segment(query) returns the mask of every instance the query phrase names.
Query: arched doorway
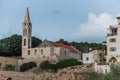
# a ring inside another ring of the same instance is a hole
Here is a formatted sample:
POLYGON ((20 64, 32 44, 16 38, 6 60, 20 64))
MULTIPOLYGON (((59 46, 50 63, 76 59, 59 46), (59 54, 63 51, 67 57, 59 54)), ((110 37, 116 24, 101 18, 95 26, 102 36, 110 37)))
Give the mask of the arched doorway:
POLYGON ((115 57, 111 57, 109 60, 109 62, 115 63, 116 61, 117 63, 117 59, 115 57))

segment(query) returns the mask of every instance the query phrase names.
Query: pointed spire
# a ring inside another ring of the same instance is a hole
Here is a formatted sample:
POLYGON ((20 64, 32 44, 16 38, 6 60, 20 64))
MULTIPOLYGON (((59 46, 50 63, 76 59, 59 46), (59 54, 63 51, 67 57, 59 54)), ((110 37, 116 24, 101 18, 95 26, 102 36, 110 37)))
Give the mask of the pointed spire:
POLYGON ((26 11, 24 19, 24 22, 29 23, 31 23, 29 14, 29 10, 27 6, 26 11))

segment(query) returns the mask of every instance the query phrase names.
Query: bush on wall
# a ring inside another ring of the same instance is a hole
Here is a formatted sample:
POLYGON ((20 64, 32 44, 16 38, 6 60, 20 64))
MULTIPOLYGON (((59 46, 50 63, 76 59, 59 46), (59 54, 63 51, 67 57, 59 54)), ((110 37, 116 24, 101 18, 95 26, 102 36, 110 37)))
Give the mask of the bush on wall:
POLYGON ((15 66, 11 64, 6 64, 4 68, 4 70, 8 70, 12 71, 15 70, 15 66))
POLYGON ((43 70, 47 71, 50 67, 51 63, 48 61, 46 60, 42 62, 41 61, 40 65, 39 65, 41 70, 43 70))
POLYGON ((80 62, 76 59, 64 59, 66 60, 62 60, 56 63, 57 64, 52 64, 48 61, 43 61, 40 65, 40 69, 48 71, 46 70, 50 69, 56 72, 58 69, 62 69, 67 67, 79 65, 82 65, 82 62, 80 62))
POLYGON ((20 71, 24 72, 25 71, 32 68, 37 66, 38 65, 34 62, 30 62, 26 63, 23 63, 20 68, 20 71))

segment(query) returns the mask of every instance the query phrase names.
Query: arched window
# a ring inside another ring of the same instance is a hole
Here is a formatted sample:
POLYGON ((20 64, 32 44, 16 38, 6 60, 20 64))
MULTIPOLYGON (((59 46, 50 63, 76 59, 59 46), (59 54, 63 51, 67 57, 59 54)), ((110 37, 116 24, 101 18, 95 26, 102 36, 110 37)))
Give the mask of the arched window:
POLYGON ((26 26, 26 23, 24 23, 24 26, 26 26))
POLYGON ((41 49, 41 56, 43 53, 43 49, 41 49))
POLYGON ((115 63, 116 61, 117 63, 117 59, 115 57, 111 57, 109 60, 109 62, 115 63))
POLYGON ((29 27, 28 32, 29 37, 31 34, 31 29, 29 27))
POLYGON ((103 61, 103 57, 101 52, 99 55, 99 59, 101 63, 103 61))
POLYGON ((28 50, 28 55, 30 55, 30 50, 28 50))
POLYGON ((26 46, 26 39, 24 39, 24 46, 26 46))
POLYGON ((28 39, 28 48, 30 48, 30 39, 28 39))
POLYGON ((37 54, 37 50, 35 48, 34 54, 36 55, 37 54))
POLYGON ((26 36, 27 35, 27 31, 26 27, 23 31, 23 36, 26 36))
POLYGON ((65 56, 68 55, 66 53, 66 49, 64 52, 65 56))

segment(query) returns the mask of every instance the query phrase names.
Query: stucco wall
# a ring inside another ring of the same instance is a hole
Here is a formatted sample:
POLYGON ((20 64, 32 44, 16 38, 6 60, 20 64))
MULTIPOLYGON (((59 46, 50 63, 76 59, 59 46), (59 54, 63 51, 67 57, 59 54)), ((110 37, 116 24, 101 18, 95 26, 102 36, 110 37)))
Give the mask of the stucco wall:
POLYGON ((84 53, 82 54, 83 58, 83 63, 86 64, 90 64, 94 62, 93 59, 93 54, 91 53, 84 53), (89 60, 86 59, 87 57, 88 59, 89 60))
MULTIPOLYGON (((107 54, 106 59, 107 57, 107 62, 109 62, 109 60, 113 57, 115 57, 118 63, 119 61, 120 63, 120 25, 115 25, 117 26, 113 26, 117 28, 117 34, 112 36, 107 36, 107 54), (110 51, 111 46, 112 47, 116 47, 116 51, 110 51), (116 42, 110 42, 111 37, 112 38, 115 38, 116 40, 116 42)), ((109 31, 108 35, 110 33, 109 31)), ((110 29, 110 28, 109 27, 109 29, 110 29)))
POLYGON ((15 70, 18 70, 18 60, 13 58, 4 57, 0 57, 1 70, 3 70, 3 69, 6 65, 7 64, 11 64, 15 66, 15 70))
POLYGON ((25 61, 29 62, 27 61, 32 61, 32 60, 37 62, 40 61, 40 62, 47 59, 48 60, 56 60, 54 61, 59 60, 60 60, 72 58, 79 59, 80 61, 81 57, 81 54, 77 53, 79 54, 71 52, 67 49, 59 47, 37 47, 37 48, 23 49, 23 53, 21 54, 23 54, 23 58, 25 58, 25 61), (28 49, 30 51, 30 55, 28 55, 28 49), (43 50, 43 54, 41 54, 41 50, 43 50), (37 51, 35 54, 35 49, 37 51))

